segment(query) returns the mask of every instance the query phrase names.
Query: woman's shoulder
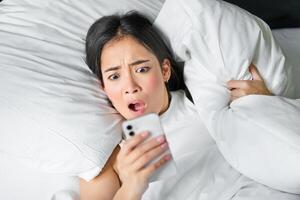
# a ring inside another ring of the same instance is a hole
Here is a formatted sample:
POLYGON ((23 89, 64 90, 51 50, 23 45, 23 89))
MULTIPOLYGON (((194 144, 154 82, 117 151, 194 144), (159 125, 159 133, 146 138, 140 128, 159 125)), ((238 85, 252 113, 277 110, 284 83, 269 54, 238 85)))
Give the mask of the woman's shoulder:
POLYGON ((100 176, 104 174, 105 172, 107 175, 107 171, 109 171, 109 174, 114 176, 118 176, 119 174, 118 170, 117 169, 117 158, 120 151, 120 145, 117 145, 110 156, 105 165, 102 169, 99 175, 97 176, 100 176))
POLYGON ((117 175, 119 174, 118 170, 117 169, 117 158, 120 151, 121 146, 122 144, 118 145, 117 145, 110 157, 108 161, 109 164, 117 175))
POLYGON ((102 169, 99 175, 92 180, 88 182, 82 179, 80 181, 80 199, 112 199, 115 194, 117 191, 121 186, 118 174, 115 169, 117 155, 118 155, 120 147, 118 145, 113 152, 103 168, 102 169))

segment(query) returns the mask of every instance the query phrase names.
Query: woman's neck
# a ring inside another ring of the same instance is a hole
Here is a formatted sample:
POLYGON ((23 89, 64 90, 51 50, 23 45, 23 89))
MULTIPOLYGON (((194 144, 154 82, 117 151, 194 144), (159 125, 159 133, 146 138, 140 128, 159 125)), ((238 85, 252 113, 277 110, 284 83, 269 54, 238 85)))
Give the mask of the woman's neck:
POLYGON ((164 101, 165 99, 162 109, 159 114, 160 115, 167 111, 169 107, 171 100, 171 95, 170 93, 166 88, 165 93, 164 101))

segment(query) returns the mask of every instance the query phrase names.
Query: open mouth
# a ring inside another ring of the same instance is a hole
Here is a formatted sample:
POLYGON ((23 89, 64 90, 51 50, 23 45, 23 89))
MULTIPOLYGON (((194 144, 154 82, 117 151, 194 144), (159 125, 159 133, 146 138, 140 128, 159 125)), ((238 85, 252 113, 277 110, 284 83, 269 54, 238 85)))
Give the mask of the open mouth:
POLYGON ((128 107, 130 110, 135 112, 144 111, 145 107, 145 103, 141 101, 137 101, 139 102, 130 103, 128 106, 128 107))

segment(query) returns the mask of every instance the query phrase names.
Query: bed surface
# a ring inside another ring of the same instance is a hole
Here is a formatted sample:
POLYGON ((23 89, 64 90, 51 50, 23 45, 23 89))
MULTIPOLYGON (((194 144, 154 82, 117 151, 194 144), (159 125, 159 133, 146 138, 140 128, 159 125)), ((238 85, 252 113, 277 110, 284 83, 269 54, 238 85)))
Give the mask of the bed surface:
MULTIPOLYGON (((71 176, 67 176, 63 174, 52 174, 39 171, 22 165, 17 160, 4 156, 0 151, 0 200, 18 200, 22 199, 27 200, 58 200, 60 199, 69 200, 65 197, 58 198, 59 194, 70 194, 71 199, 78 199, 79 189, 79 181, 77 177, 71 176)), ((288 29, 279 29, 273 30, 273 35, 282 48, 288 61, 292 67, 292 80, 293 80, 297 98, 300 98, 300 28, 292 28, 288 29)))
MULTIPOLYGON (((0 154, 0 184, 1 188, 0 193, 0 199, 5 200, 18 200, 22 199, 27 200, 48 200, 52 199, 53 195, 62 191, 65 191, 70 194, 79 194, 79 185, 78 178, 74 177, 56 174, 51 174, 37 171, 37 170, 20 165, 17 161, 0 154)), ((56 200, 60 200, 57 197, 56 200)))

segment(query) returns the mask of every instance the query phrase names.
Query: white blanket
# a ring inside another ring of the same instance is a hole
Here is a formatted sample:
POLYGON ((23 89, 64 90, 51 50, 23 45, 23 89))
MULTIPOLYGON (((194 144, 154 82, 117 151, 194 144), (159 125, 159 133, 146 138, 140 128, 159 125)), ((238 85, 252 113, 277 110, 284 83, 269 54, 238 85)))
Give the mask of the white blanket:
POLYGON ((258 68, 271 92, 277 95, 292 95, 290 68, 279 46, 274 39, 268 26, 261 20, 244 10, 223 1, 213 0, 167 0, 155 22, 167 37, 176 55, 185 61, 184 72, 186 84, 190 91, 199 114, 226 160, 236 169, 245 175, 261 183, 277 189, 300 194, 300 100, 291 100, 286 98, 273 96, 247 96, 235 101, 229 106, 230 92, 225 84, 231 79, 242 80, 249 80, 251 76, 248 70, 249 63, 254 63, 258 68), (169 16, 177 16, 175 19, 169 16))
POLYGON ((180 200, 184 199, 197 200, 208 200, 251 199, 255 200, 259 199, 270 200, 278 199, 293 200, 300 199, 300 196, 290 194, 277 191, 262 185, 242 175, 230 166, 223 157, 214 141, 200 118, 194 105, 186 98, 184 93, 182 92, 173 92, 170 107, 161 117, 162 124, 174 159, 177 165, 178 174, 171 178, 151 183, 148 189, 144 195, 142 200, 180 200))

